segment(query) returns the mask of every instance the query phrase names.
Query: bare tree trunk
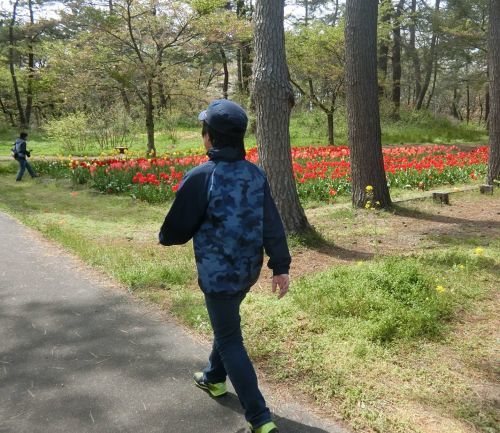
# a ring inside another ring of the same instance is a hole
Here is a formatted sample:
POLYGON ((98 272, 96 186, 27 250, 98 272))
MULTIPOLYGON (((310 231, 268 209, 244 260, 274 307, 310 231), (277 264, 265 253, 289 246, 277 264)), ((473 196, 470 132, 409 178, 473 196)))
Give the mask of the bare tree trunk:
POLYGON ((155 157, 156 155, 155 141, 154 132, 154 114, 153 91, 153 80, 149 79, 147 83, 147 98, 145 107, 146 111, 146 119, 147 137, 148 141, 147 146, 147 151, 148 155, 155 157))
MULTIPOLYGON (((251 47, 249 43, 244 42, 240 44, 240 46, 237 51, 238 90, 242 94, 248 95, 249 91, 249 86, 251 79, 251 60, 250 62, 251 47)), ((247 11, 244 0, 237 0, 236 5, 236 12, 238 17, 247 19, 247 11)))
POLYGON ((401 16, 404 4, 404 0, 400 0, 398 4, 394 15, 393 32, 392 68, 393 72, 393 88, 392 92, 393 110, 393 116, 396 120, 400 118, 401 90, 401 77, 402 73, 401 62, 401 16))
POLYGON ((434 68, 433 82, 432 86, 431 91, 429 94, 426 105, 426 108, 429 109, 431 101, 435 91, 437 78, 438 66, 438 62, 436 57, 434 68))
POLYGON ((158 89, 159 105, 160 109, 164 110, 167 108, 168 98, 166 97, 163 82, 159 78, 157 85, 158 89))
MULTIPOLYGON (((436 55, 436 49, 438 37, 437 32, 436 24, 433 22, 433 32, 431 40, 431 44, 428 58, 426 63, 425 72, 425 76, 423 84, 419 95, 417 101, 416 106, 416 110, 421 110, 425 96, 429 86, 432 73, 433 66, 436 55)), ((440 0, 436 0, 435 5, 435 12, 436 16, 439 12, 440 6, 440 0)))
POLYGON ((490 19, 489 32, 489 63, 490 93, 491 99, 490 103, 489 130, 489 140, 490 148, 487 179, 487 183, 492 185, 495 180, 500 180, 500 0, 489 0, 490 19))
MULTIPOLYGON (((25 119, 26 125, 22 128, 29 128, 30 122, 33 103, 33 91, 34 69, 34 46, 33 28, 29 28, 28 45, 28 68, 27 81, 26 98, 25 119)), ((32 27, 34 24, 34 17, 32 0, 29 0, 28 3, 30 18, 30 23, 32 27)))
MULTIPOLYGON (((379 46, 379 51, 378 64, 380 73, 379 86, 379 97, 383 97, 385 92, 385 88, 387 76, 388 68, 389 44, 390 40, 387 38, 381 38, 379 46)), ((389 23, 391 18, 391 13, 392 5, 390 0, 382 0, 382 7, 386 8, 381 18, 381 22, 383 25, 389 23)))
POLYGON ((338 17, 339 11, 339 0, 335 0, 335 7, 334 12, 332 17, 332 21, 331 25, 334 26, 337 24, 338 17))
POLYGON ((391 202, 385 174, 382 152, 379 106, 377 87, 377 18, 378 0, 347 0, 346 7, 346 25, 345 29, 346 51, 346 88, 352 184, 352 204, 357 207, 364 207, 367 203, 367 194, 366 187, 370 185, 373 189, 374 202, 379 202, 381 207, 389 207, 391 202))
POLYGON ((284 33, 284 0, 258 0, 255 5, 254 22, 254 29, 255 57, 253 67, 253 101, 256 117, 256 135, 260 160, 263 168, 267 174, 272 194, 275 200, 285 227, 288 233, 300 232, 309 227, 305 214, 300 204, 293 173, 289 129, 289 123, 291 110, 294 104, 293 93, 289 80, 289 74, 285 56, 284 33))
POLYGON ((421 90, 421 69, 419 56, 416 47, 416 27, 417 5, 417 0, 412 0, 411 7, 411 18, 409 28, 410 37, 409 48, 411 55, 413 63, 414 74, 415 84, 415 94, 416 96, 414 100, 416 103, 416 98, 420 94, 421 90))
POLYGON ((461 120, 461 116, 459 111, 458 109, 458 105, 459 97, 457 87, 454 88, 452 107, 451 106, 451 111, 454 118, 459 119, 461 120))
MULTIPOLYGON (((484 118, 488 129, 489 127, 489 123, 490 103, 490 90, 489 83, 486 87, 485 92, 485 113, 484 118)), ((489 65, 487 68, 487 76, 489 82, 489 65)))
POLYGON ((334 116, 333 118, 334 114, 333 112, 328 112, 327 115, 328 135, 328 143, 330 146, 334 146, 334 116))
POLYGON ((221 56, 224 74, 223 89, 222 87, 223 93, 223 98, 225 99, 229 98, 228 97, 229 75, 227 58, 224 50, 222 46, 219 48, 221 56))
POLYGON ((131 109, 130 102, 125 89, 121 87, 120 92, 120 93, 125 110, 128 115, 132 114, 131 113, 131 109))
POLYGON ((470 87, 469 80, 467 80, 466 83, 466 123, 469 124, 470 120, 470 87))
POLYGON ((23 128, 26 123, 25 116, 21 101, 20 93, 15 70, 14 61, 15 63, 14 54, 14 46, 15 42, 14 37, 14 28, 17 16, 17 9, 19 0, 15 0, 13 7, 13 11, 12 18, 9 25, 9 67, 15 96, 16 104, 18 112, 20 127, 23 128))

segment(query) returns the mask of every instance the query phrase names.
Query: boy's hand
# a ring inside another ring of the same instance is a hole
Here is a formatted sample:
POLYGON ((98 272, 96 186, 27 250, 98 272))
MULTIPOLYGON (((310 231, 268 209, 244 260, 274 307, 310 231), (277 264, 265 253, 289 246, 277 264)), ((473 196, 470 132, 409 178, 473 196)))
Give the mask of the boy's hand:
POLYGON ((274 293, 276 292, 276 288, 279 287, 280 291, 279 289, 278 299, 280 299, 288 292, 289 286, 289 275, 287 274, 283 274, 279 275, 273 276, 272 283, 272 292, 274 293))

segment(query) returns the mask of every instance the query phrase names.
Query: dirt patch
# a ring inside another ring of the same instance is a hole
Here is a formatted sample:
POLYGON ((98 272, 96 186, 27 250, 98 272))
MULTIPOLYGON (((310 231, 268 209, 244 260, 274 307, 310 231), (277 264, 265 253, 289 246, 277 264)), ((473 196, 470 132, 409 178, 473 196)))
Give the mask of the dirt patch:
POLYGON ((500 235, 500 196, 483 196, 476 192, 451 194, 449 206, 437 204, 429 200, 409 201, 396 205, 393 212, 361 210, 343 212, 339 207, 332 206, 308 211, 309 220, 325 238, 325 242, 320 242, 318 246, 298 247, 293 248, 293 260, 291 272, 294 278, 323 270, 336 264, 355 262, 390 255, 406 255, 446 245, 471 242, 486 247, 492 239, 498 239, 500 235))

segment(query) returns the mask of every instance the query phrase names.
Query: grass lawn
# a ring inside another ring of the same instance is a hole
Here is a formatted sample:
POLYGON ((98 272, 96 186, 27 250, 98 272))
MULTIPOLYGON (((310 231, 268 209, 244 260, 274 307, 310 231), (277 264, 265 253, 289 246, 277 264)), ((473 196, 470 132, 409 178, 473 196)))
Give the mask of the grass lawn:
MULTIPOLYGON (((293 262, 291 293, 278 302, 270 293, 267 269, 243 305, 244 332, 249 351, 276 391, 290 394, 292 389, 305 396, 313 406, 334 417, 341 417, 357 432, 496 432, 498 427, 497 347, 499 323, 498 285, 500 252, 499 225, 500 200, 497 195, 484 197, 474 192, 452 195, 452 206, 439 206, 430 201, 408 202, 395 207, 394 212, 358 211, 337 206, 324 206, 308 210, 308 217, 318 231, 311 236, 291 239, 293 262)), ((6 211, 124 284, 137 296, 155 303, 168 310, 187 326, 203 335, 209 335, 210 330, 201 292, 197 287, 192 245, 165 248, 157 245, 157 233, 169 206, 153 206, 122 196, 101 195, 85 188, 76 189, 65 180, 57 181, 46 178, 13 183, 14 165, 0 165, 0 209, 6 211)))

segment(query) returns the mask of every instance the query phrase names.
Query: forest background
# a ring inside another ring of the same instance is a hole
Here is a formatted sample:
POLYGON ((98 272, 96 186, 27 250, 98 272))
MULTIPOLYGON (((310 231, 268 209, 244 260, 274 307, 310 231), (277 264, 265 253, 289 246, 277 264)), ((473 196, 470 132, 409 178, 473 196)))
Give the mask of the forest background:
MULTIPOLYGON (((30 139, 39 154, 90 155, 113 151, 116 146, 126 146, 134 150, 164 153, 168 149, 191 148, 199 144, 197 114, 211 99, 228 97, 241 103, 251 114, 252 18, 254 7, 251 1, 196 0, 187 2, 173 1, 46 2, 19 0, 1 3, 0 32, 0 127, 1 153, 7 154, 14 134, 21 128, 31 130, 30 139)), ((384 1, 379 6, 378 55, 383 144, 436 142, 441 143, 486 142, 489 105, 486 37, 488 4, 486 0, 457 0, 430 2, 413 0, 384 1)), ((286 24, 287 59, 295 95, 295 107, 292 113, 291 132, 292 145, 347 144, 345 100, 344 5, 342 1, 321 0, 288 1, 286 24)), ((255 143, 251 127, 246 141, 251 145, 255 143)))

